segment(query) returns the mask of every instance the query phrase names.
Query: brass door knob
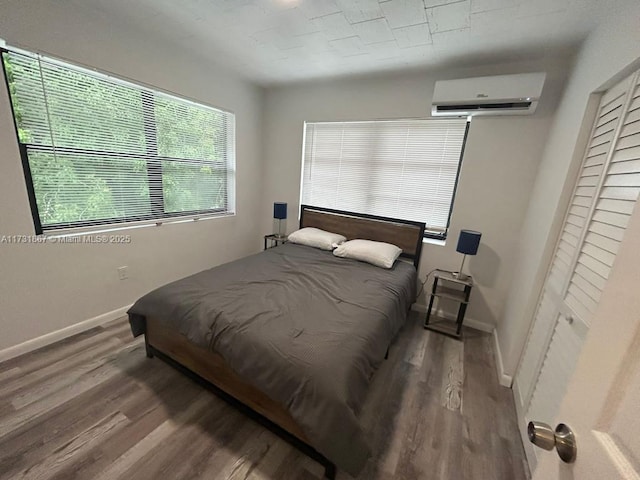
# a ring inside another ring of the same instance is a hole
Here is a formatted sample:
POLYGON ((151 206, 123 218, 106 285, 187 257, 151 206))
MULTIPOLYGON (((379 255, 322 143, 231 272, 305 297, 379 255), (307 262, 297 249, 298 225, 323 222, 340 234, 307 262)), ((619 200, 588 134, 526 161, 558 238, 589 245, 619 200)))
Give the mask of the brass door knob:
POLYGON ((558 424, 555 430, 552 430, 550 426, 544 423, 531 421, 528 425, 527 430, 529 440, 535 445, 546 450, 551 450, 555 447, 558 454, 562 461, 568 463, 572 463, 576 460, 577 448, 574 434, 568 426, 562 423, 558 424))

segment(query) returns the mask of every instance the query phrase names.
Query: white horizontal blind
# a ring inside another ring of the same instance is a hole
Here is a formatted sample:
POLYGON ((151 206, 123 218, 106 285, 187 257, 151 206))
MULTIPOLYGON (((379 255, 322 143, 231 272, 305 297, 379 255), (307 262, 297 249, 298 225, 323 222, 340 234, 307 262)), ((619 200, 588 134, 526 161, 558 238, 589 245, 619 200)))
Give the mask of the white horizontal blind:
POLYGON ((302 188, 302 203, 317 206, 424 222, 431 234, 445 235, 447 230, 464 142, 467 123, 466 119, 415 120, 306 123, 302 188))
POLYGON ((69 227, 229 211, 232 203, 235 157, 234 118, 232 114, 95 72, 37 55, 13 51, 3 53, 4 66, 8 81, 19 140, 26 153, 35 202, 36 229, 49 230, 69 227))

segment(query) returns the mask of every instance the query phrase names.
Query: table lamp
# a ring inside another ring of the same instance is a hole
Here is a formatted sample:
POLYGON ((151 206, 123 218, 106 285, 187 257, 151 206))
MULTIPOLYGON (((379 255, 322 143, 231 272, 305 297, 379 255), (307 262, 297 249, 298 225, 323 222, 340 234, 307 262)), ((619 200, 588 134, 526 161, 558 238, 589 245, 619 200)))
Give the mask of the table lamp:
POLYGON ((282 220, 287 218, 287 203, 281 202, 274 202, 274 209, 273 218, 279 220, 278 229, 278 237, 283 237, 281 229, 282 220))
POLYGON ((460 233, 456 249, 456 251, 463 254, 462 264, 459 271, 453 275, 460 280, 465 280, 469 277, 463 273, 464 263, 467 255, 476 255, 482 234, 476 231, 463 229, 460 233))

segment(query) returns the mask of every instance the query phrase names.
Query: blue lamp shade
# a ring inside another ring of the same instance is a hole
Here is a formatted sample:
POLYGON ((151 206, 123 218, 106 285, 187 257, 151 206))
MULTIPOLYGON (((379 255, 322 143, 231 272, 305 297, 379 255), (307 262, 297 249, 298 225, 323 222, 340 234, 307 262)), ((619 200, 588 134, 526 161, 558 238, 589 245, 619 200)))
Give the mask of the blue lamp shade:
POLYGON ((287 218, 287 203, 279 202, 275 202, 274 205, 274 211, 273 218, 282 220, 287 218))
POLYGON ((457 252, 467 255, 476 255, 480 243, 481 235, 483 235, 479 232, 470 230, 461 230, 456 249, 457 252))

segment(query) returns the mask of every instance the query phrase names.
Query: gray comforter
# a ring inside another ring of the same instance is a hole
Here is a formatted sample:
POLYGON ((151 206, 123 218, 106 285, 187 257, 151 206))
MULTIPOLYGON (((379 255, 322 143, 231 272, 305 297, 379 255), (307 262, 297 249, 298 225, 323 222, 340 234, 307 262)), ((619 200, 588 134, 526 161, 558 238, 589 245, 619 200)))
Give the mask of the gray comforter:
POLYGON ((142 333, 135 322, 147 316, 164 322, 195 344, 218 352, 236 373, 287 408, 306 434, 312 446, 343 470, 356 475, 369 457, 369 449, 358 420, 358 414, 365 400, 370 378, 383 359, 387 348, 405 320, 408 309, 415 298, 416 272, 412 265, 402 262, 387 270, 357 261, 334 257, 332 253, 294 244, 285 245, 198 273, 155 290, 138 300, 129 311, 134 334, 142 333))

